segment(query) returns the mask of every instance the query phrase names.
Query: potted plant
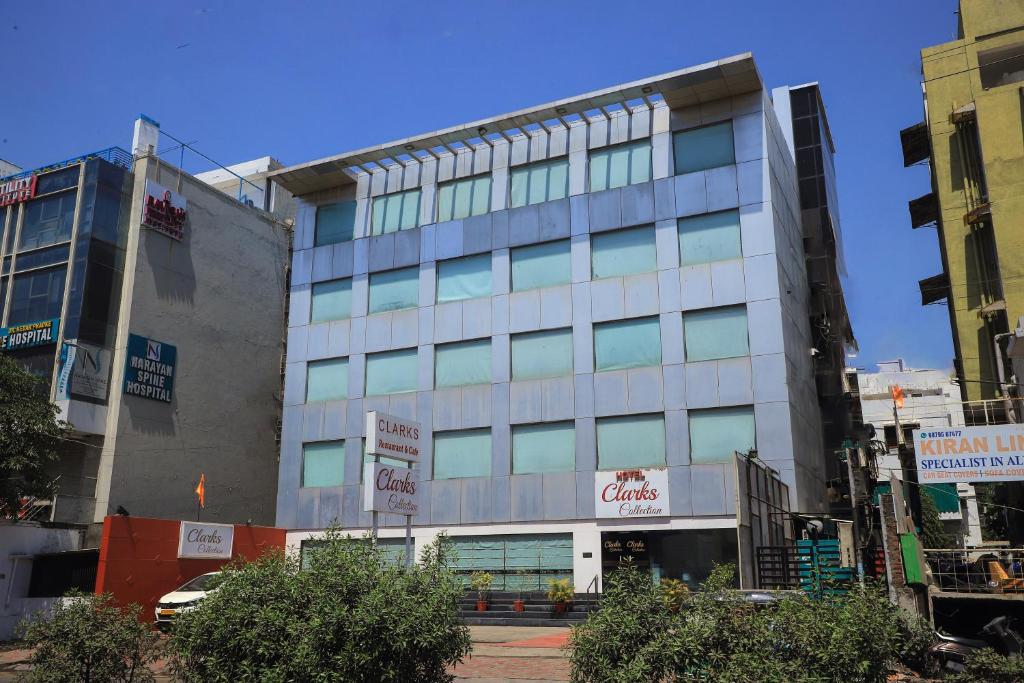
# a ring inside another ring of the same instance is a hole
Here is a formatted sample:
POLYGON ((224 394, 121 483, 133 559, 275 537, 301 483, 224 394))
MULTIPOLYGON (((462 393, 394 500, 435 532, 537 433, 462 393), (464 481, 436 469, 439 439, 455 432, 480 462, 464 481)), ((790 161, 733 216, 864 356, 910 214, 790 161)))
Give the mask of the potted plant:
POLYGON ((554 605, 554 611, 557 616, 565 613, 570 602, 574 599, 575 593, 574 585, 570 579, 566 578, 549 580, 549 588, 547 593, 547 597, 554 605))
POLYGON ((517 578, 517 597, 513 602, 513 608, 515 612, 523 612, 525 609, 525 603, 522 597, 525 583, 526 571, 523 569, 519 569, 515 571, 515 575, 517 578))
POLYGON ((494 578, 489 572, 478 571, 472 573, 470 579, 471 588, 477 592, 476 611, 487 611, 488 604, 489 590, 493 582, 494 578))
POLYGON ((679 612, 683 603, 689 594, 689 586, 681 580, 668 578, 663 578, 660 583, 662 590, 662 594, 663 602, 670 612, 675 613, 679 612))

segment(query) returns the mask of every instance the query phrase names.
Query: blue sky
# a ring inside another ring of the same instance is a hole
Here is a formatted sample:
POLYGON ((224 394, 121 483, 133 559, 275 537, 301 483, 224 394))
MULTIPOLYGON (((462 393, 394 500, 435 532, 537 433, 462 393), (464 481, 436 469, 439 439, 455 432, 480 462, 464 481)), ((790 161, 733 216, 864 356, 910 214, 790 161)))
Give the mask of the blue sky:
MULTIPOLYGON (((850 362, 863 368, 900 355, 916 367, 951 368, 953 354, 945 306, 921 306, 916 282, 941 270, 934 229, 910 229, 906 201, 928 191, 926 168, 903 169, 898 130, 922 119, 919 48, 955 38, 955 0, 871 0, 866 2, 731 0, 518 2, 175 2, 164 3, 70 2, 7 3, 1 15, 0 38, 6 57, 6 95, 0 103, 0 157, 27 168, 113 145, 130 146, 133 121, 141 111, 160 121, 165 130, 225 164, 271 154, 289 165, 751 50, 768 86, 820 81, 836 143, 840 209, 849 275, 845 291, 862 353, 850 362)), ((206 170, 193 159, 188 170, 206 170)))

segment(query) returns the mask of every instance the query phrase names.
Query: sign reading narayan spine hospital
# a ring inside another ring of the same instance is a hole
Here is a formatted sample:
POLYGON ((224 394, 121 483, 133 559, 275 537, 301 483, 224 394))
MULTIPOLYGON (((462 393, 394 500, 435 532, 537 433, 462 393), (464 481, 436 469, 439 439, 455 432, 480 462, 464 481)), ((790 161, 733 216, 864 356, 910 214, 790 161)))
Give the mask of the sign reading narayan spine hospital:
POLYGON ((624 519, 646 517, 669 516, 669 508, 668 470, 664 468, 609 471, 599 471, 595 473, 595 515, 599 518, 617 518, 624 519))
POLYGON ((182 521, 180 525, 178 553, 178 558, 187 559, 232 559, 234 525, 217 524, 182 521))
POLYGON ((59 318, 20 324, 8 327, 0 327, 0 350, 9 351, 55 343, 59 326, 59 318))
POLYGON ((152 180, 146 180, 146 195, 143 209, 142 224, 178 241, 183 239, 187 215, 187 200, 183 196, 165 188, 152 180))
POLYGON ((419 422, 397 417, 376 411, 368 411, 366 424, 367 454, 413 462, 419 461, 424 433, 419 422))
POLYGON ((364 479, 364 510, 414 516, 420 513, 421 498, 413 469, 376 462, 371 464, 364 479))
POLYGON ((171 402, 176 361, 176 346, 153 340, 133 334, 129 334, 125 366, 124 393, 150 399, 171 402))
POLYGON ((919 483, 1011 481, 1024 480, 1024 425, 1018 424, 937 429, 919 429, 914 431, 914 441, 919 483))

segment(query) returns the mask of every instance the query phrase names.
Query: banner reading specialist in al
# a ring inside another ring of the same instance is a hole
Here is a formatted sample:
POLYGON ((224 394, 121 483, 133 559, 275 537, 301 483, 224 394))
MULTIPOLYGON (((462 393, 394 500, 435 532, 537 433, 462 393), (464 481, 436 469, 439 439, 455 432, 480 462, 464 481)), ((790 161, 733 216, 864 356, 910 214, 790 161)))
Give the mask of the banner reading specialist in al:
POLYGON ((1024 424, 1003 425, 914 430, 914 441, 919 483, 1013 481, 1024 480, 1024 424))

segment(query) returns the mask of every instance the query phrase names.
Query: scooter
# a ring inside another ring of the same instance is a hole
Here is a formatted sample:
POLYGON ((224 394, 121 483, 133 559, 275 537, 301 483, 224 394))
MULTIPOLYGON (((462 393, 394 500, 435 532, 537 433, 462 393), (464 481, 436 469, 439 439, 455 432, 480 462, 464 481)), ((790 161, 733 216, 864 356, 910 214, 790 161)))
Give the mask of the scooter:
POLYGON ((999 616, 987 623, 978 634, 982 638, 971 638, 948 635, 936 630, 937 642, 928 649, 929 656, 935 659, 942 669, 953 672, 959 672, 965 669, 967 659, 973 654, 983 648, 991 648, 1004 655, 1012 657, 1020 656, 1024 646, 1021 637, 1011 628, 1009 616, 999 616))

